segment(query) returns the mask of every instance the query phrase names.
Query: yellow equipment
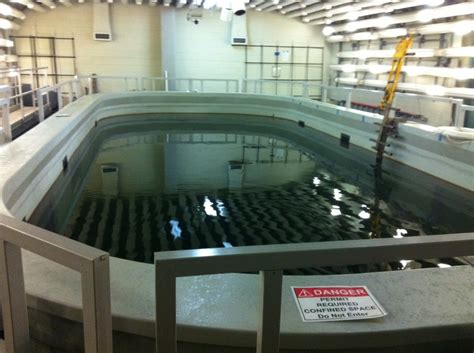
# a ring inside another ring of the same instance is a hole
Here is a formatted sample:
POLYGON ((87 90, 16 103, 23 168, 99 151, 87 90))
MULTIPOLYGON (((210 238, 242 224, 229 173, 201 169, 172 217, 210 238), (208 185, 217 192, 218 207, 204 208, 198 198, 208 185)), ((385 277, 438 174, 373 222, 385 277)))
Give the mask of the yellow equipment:
POLYGON ((392 105, 403 65, 405 61, 405 57, 410 54, 408 51, 412 45, 413 41, 411 35, 400 41, 396 47, 396 51, 393 57, 392 66, 389 75, 387 84, 385 88, 383 97, 379 107, 383 112, 384 116, 379 133, 375 148, 377 152, 376 162, 374 170, 374 185, 375 187, 374 204, 371 210, 371 238, 379 238, 381 235, 381 215, 380 204, 382 193, 385 189, 381 175, 383 171, 381 167, 387 141, 388 134, 395 131, 396 126, 394 120, 391 116, 392 105))
POLYGON ((396 51, 393 57, 392 66, 389 75, 388 80, 380 106, 380 110, 384 112, 384 116, 375 148, 377 150, 376 167, 380 166, 382 162, 388 135, 390 131, 394 129, 393 120, 390 116, 393 101, 401 73, 402 68, 404 64, 406 55, 410 55, 408 51, 412 45, 413 41, 411 36, 408 36, 400 41, 396 47, 396 51))

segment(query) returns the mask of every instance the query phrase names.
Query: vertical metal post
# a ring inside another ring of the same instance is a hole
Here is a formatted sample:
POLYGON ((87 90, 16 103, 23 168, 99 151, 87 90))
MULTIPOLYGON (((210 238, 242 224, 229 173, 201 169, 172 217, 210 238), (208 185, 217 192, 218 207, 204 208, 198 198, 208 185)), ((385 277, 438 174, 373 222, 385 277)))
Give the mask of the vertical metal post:
POLYGON ((45 116, 44 111, 44 105, 42 93, 42 89, 38 89, 36 93, 37 95, 37 100, 38 112, 39 120, 40 122, 44 121, 45 116))
POLYGON ((245 92, 244 91, 244 83, 245 81, 241 79, 235 84, 237 84, 237 88, 236 92, 241 93, 245 92))
POLYGON ((75 86, 76 98, 80 98, 81 97, 83 92, 82 93, 81 81, 79 79, 75 79, 75 86))
POLYGON ((283 271, 260 271, 261 287, 260 306, 261 310, 260 315, 261 315, 257 333, 257 353, 279 353, 280 331, 281 301, 282 291, 282 283, 283 271))
POLYGON ((453 99, 454 109, 454 126, 460 128, 464 127, 465 117, 465 112, 462 108, 462 106, 463 100, 457 99, 453 99))
POLYGON ((128 91, 128 81, 126 77, 124 78, 125 90, 126 91, 128 91))
POLYGON ((189 92, 192 92, 193 84, 193 80, 191 79, 189 79, 188 84, 188 88, 189 92))
POLYGON ((68 104, 72 103, 73 101, 73 81, 70 81, 68 85, 68 91, 69 89, 68 96, 68 104))
POLYGON ((2 122, 3 132, 7 141, 11 141, 12 139, 12 130, 10 122, 9 113, 9 106, 10 98, 6 97, 4 102, 2 105, 2 122))
POLYGON ((173 275, 171 270, 161 265, 155 264, 156 308, 156 353, 177 353, 176 311, 176 277, 173 275))
POLYGON ((82 273, 81 279, 82 285, 82 295, 85 353, 112 353, 112 327, 111 312, 110 289, 109 259, 108 255, 104 255, 88 265, 86 270, 82 273))
POLYGON ((6 353, 30 353, 29 329, 27 307, 23 273, 21 248, 17 246, 0 240, 0 271, 2 307, 6 349, 6 353))
POLYGON ((165 91, 168 92, 169 90, 168 72, 166 69, 164 73, 165 81, 165 91))
POLYGON ((203 94, 204 90, 204 81, 202 78, 200 81, 200 90, 203 94))
POLYGON ((226 80, 226 93, 229 93, 229 82, 230 81, 226 80))
POLYGON ((19 100, 21 113, 22 119, 23 121, 24 115, 24 103, 23 98, 24 98, 23 94, 23 90, 21 76, 21 71, 18 71, 17 74, 18 79, 19 95, 19 100))
POLYGON ((351 108, 352 100, 352 90, 348 90, 348 93, 346 99, 346 103, 345 107, 349 109, 351 108))
POLYGON ((60 110, 62 109, 64 104, 62 94, 62 87, 60 86, 56 88, 57 97, 58 101, 58 110, 60 110))
POLYGON ((89 77, 87 78, 88 82, 88 95, 89 95, 93 94, 93 90, 92 77, 89 77))
POLYGON ((322 90, 322 97, 321 101, 326 103, 327 101, 327 97, 328 89, 325 87, 323 87, 322 90))
POLYGON ((44 69, 43 72, 44 72, 43 76, 44 82, 43 86, 47 86, 48 84, 48 74, 47 69, 44 69))

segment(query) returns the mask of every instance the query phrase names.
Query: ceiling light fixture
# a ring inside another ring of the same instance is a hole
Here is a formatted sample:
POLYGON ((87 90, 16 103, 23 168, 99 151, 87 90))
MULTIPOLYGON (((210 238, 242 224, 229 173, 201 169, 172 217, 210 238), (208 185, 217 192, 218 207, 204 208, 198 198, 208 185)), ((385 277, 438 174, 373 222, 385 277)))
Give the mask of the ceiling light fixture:
POLYGON ((328 36, 334 33, 334 28, 330 26, 325 26, 322 30, 323 35, 328 36))
POLYGON ((432 21, 434 16, 433 11, 432 9, 426 9, 419 11, 416 15, 416 17, 418 21, 423 23, 427 23, 432 21))

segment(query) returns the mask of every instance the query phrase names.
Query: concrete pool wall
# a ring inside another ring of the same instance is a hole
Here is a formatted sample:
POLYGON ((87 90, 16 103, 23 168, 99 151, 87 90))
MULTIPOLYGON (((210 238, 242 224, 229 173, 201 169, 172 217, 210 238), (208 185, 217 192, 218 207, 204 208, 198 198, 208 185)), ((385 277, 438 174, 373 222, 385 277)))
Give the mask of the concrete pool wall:
MULTIPOLYGON (((305 99, 241 94, 224 94, 137 92, 116 94, 100 94, 82 97, 15 141, 0 147, 0 212, 21 219, 28 218, 62 171, 64 156, 70 157, 97 122, 110 117, 136 114, 183 113, 249 114, 292 120, 339 138, 341 133, 351 135, 350 143, 369 150, 375 144, 369 140, 376 137, 374 122, 381 121, 381 116, 305 99)), ((387 318, 354 323, 302 324, 288 290, 283 296, 282 311, 282 349, 340 349, 413 345, 434 341, 460 341, 467 347, 474 337, 474 297, 458 293, 474 293, 474 269, 470 266, 460 266, 456 268, 337 276, 294 276, 284 278, 284 289, 293 284, 311 285, 348 284, 366 284, 390 314, 387 318), (442 291, 432 292, 435 288, 446 288, 442 291)), ((231 347, 243 352, 255 345, 257 275, 233 274, 182 279, 178 281, 178 312, 179 338, 181 342, 231 347)), ((466 189, 470 192, 474 191, 472 163, 474 152, 473 143, 453 144, 435 128, 416 124, 402 124, 399 129, 401 138, 392 142, 393 159, 466 189)), ((34 322, 37 332, 42 330, 45 343, 49 344, 47 332, 59 330, 60 320, 81 321, 80 279, 76 274, 27 252, 24 257, 25 276, 30 306, 39 319, 34 322)), ((125 335, 134 335, 143 339, 145 347, 154 335, 154 266, 111 258, 112 311, 114 318, 114 330, 125 335)))

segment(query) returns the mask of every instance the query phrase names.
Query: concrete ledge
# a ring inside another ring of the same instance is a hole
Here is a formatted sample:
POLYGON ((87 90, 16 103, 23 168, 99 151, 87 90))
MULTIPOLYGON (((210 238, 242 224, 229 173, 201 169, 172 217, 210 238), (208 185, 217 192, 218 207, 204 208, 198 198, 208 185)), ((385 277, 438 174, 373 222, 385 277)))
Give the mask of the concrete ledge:
MULTIPOLYGON (((472 340, 474 336, 474 268, 466 266, 452 268, 335 276, 285 277, 282 310, 282 348, 287 349, 345 349, 412 345, 435 341, 472 340), (379 320, 317 324, 302 324, 288 289, 291 284, 307 285, 350 284, 367 285, 391 315, 379 320)), ((0 147, 0 212, 20 218, 28 217, 61 172, 63 156, 71 156, 97 120, 130 114, 159 113, 216 113, 260 115, 305 122, 306 125, 336 137, 342 132, 351 135, 351 143, 369 150, 372 144, 368 139, 375 137, 373 122, 380 120, 380 116, 303 99, 239 94, 147 93, 130 93, 86 96, 63 109, 60 114, 71 114, 66 117, 53 116, 12 143, 0 147)), ((182 342, 238 347, 251 347, 255 345, 257 277, 253 275, 233 274, 180 279, 178 283, 178 311, 179 337, 182 342)), ((470 190, 474 190, 472 163, 474 148, 471 144, 453 145, 419 126, 401 126, 403 139, 395 144, 392 151, 395 159, 470 190)), ((153 266, 114 258, 111 263, 112 309, 114 320, 114 330, 139 337, 154 337, 154 279, 153 266)), ((47 314, 50 321, 41 323, 45 330, 57 330, 55 317, 81 322, 80 275, 26 252, 24 256, 25 278, 31 308, 47 314)))

